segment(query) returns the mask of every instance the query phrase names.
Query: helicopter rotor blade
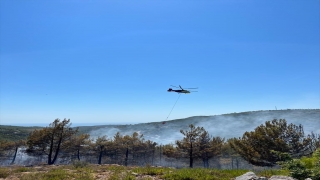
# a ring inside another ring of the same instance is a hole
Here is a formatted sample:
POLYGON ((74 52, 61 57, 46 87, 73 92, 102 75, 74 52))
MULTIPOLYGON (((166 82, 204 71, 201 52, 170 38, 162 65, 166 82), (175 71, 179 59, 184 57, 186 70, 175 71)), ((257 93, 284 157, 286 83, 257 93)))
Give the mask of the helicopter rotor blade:
POLYGON ((194 88, 182 88, 179 84, 179 87, 171 85, 173 87, 183 89, 181 90, 188 89, 198 89, 198 87, 194 88))

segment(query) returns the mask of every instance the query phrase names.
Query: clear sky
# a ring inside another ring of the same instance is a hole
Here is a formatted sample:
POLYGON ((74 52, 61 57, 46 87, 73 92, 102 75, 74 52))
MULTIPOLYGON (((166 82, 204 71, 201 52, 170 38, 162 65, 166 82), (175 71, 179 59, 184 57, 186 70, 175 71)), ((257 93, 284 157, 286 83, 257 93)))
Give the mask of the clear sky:
POLYGON ((320 108, 320 0, 199 0, 145 0, 133 1, 111 0, 56 0, 52 1, 34 0, 0 0, 0 124, 32 124, 41 123, 48 124, 57 118, 70 118, 72 123, 115 124, 130 124, 165 121, 179 94, 166 92, 170 85, 186 87, 199 87, 198 92, 181 95, 168 120, 201 115, 217 115, 227 113, 262 110, 291 109, 320 108))

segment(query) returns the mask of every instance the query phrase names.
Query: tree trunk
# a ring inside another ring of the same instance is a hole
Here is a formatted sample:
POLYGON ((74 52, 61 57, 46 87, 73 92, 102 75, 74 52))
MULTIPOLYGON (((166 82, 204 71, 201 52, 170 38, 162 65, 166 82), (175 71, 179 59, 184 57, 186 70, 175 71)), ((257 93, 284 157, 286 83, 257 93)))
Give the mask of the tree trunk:
POLYGON ((52 161, 52 164, 54 164, 57 158, 58 154, 60 150, 60 146, 62 142, 62 134, 59 140, 58 144, 54 157, 52 161))
POLYGON ((193 168, 193 147, 191 142, 190 147, 190 154, 189 155, 190 159, 190 163, 189 167, 192 168, 193 168))
POLYGON ((80 150, 78 148, 77 153, 77 157, 80 162, 80 150))
POLYGON ((126 153, 125 162, 125 166, 129 165, 128 164, 128 158, 129 150, 127 146, 126 153))
POLYGON ((53 147, 54 141, 53 143, 54 139, 54 135, 52 135, 50 144, 50 148, 48 156, 48 165, 52 165, 53 164, 51 160, 52 155, 53 151, 53 147))
POLYGON ((160 151, 159 156, 160 154, 160 161, 159 165, 161 166, 161 144, 160 146, 160 151))
POLYGON ((217 169, 221 169, 220 159, 216 157, 214 158, 213 159, 213 163, 216 167, 217 169))
POLYGON ((203 158, 203 162, 204 168, 209 168, 209 159, 205 158, 203 158))
POLYGON ((98 164, 101 164, 102 156, 103 151, 101 149, 100 151, 98 160, 98 164))
POLYGON ((236 161, 237 171, 239 168, 239 159, 237 157, 236 161))
POLYGON ((16 146, 15 149, 14 157, 13 158, 11 164, 14 164, 14 160, 15 161, 18 149, 18 146, 16 146))
POLYGON ((154 159, 155 153, 155 149, 153 149, 152 160, 152 167, 154 164, 154 159))

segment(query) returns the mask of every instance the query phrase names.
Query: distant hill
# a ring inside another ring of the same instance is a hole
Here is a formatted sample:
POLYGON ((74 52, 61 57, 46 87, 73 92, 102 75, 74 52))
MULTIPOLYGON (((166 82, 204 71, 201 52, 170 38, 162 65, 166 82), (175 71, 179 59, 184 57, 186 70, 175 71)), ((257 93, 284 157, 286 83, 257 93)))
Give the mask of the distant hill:
POLYGON ((258 126, 268 121, 275 119, 286 119, 288 123, 292 123, 297 125, 302 124, 304 128, 305 134, 309 134, 313 132, 320 135, 320 109, 289 109, 285 110, 256 111, 235 113, 234 113, 211 116, 197 116, 163 122, 144 123, 132 125, 115 125, 93 126, 87 127, 85 126, 79 127, 81 131, 88 133, 93 137, 107 135, 107 137, 111 138, 118 132, 130 135, 134 132, 138 132, 144 135, 145 139, 154 141, 160 144, 164 144, 173 143, 177 140, 182 139, 181 129, 187 130, 189 125, 193 124, 196 126, 204 127, 212 136, 218 136, 226 138, 241 137, 245 131, 253 131, 258 126))
POLYGON ((30 127, 16 126, 0 125, 0 140, 16 141, 18 140, 25 139, 28 137, 29 133, 36 129, 41 129, 44 127, 38 127, 34 126, 30 127))

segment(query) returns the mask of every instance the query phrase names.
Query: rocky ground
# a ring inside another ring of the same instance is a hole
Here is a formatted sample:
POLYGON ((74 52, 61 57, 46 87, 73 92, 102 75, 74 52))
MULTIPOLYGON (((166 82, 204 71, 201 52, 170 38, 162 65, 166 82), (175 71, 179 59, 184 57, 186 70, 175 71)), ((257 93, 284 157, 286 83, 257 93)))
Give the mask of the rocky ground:
MULTIPOLYGON (((262 177, 258 177, 255 173, 251 172, 248 172, 244 174, 235 178, 235 180, 297 180, 291 177, 285 176, 283 176, 276 175, 269 177, 271 178, 262 177)), ((311 180, 313 179, 308 178, 305 180, 311 180)))

